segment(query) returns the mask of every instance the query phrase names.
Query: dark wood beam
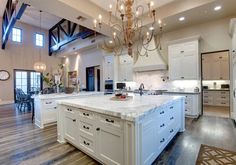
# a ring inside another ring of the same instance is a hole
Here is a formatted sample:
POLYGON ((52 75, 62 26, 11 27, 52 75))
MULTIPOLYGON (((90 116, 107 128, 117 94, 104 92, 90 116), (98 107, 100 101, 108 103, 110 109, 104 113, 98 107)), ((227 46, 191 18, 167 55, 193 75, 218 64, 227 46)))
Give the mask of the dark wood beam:
POLYGON ((3 15, 2 28, 2 49, 5 49, 10 33, 15 25, 16 21, 20 19, 28 5, 24 3, 21 6, 17 12, 16 10, 16 6, 12 4, 12 0, 8 0, 8 2, 5 10, 3 15), (15 13, 17 14, 12 14, 15 13))

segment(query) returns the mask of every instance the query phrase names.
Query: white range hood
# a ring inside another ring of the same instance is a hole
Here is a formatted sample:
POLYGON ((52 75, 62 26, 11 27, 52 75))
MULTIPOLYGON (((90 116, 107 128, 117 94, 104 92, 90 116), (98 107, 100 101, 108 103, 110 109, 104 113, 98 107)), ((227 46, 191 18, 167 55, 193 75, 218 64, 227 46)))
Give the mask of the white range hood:
MULTIPOLYGON (((149 51, 147 52, 148 56, 139 56, 138 59, 134 65, 133 70, 136 72, 150 71, 161 70, 167 70, 167 65, 164 61, 159 51, 157 50, 152 50, 154 51, 149 51)), ((156 46, 154 38, 150 41, 148 49, 154 49, 156 46)), ((141 54, 143 54, 145 53, 145 49, 143 47, 141 50, 141 54)))

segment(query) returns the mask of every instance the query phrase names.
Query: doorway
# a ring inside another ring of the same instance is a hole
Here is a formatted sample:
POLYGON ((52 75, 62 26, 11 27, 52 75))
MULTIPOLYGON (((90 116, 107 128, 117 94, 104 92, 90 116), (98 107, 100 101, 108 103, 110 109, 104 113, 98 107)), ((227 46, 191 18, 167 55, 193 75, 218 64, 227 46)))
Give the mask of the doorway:
MULTIPOLYGON (((21 89, 25 94, 33 95, 31 94, 37 93, 42 90, 42 74, 38 72, 31 70, 21 70, 15 69, 14 72, 14 89, 17 89, 21 89)), ((15 90, 14 91, 14 99, 16 102, 16 94, 15 90)))
POLYGON ((230 65, 229 50, 223 50, 221 51, 202 53, 201 58, 202 74, 202 114, 206 116, 213 116, 226 118, 230 118, 230 65))
POLYGON ((86 70, 86 90, 89 91, 100 91, 101 87, 100 89, 101 84, 100 81, 101 83, 100 76, 100 66, 94 66, 92 67, 87 67, 86 70))

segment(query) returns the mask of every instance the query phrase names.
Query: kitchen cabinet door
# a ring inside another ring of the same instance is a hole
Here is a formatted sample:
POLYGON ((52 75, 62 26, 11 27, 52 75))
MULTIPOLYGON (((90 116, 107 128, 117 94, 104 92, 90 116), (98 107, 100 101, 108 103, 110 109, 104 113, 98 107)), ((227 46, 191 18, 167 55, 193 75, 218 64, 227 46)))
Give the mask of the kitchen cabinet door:
POLYGON ((182 61, 182 74, 181 78, 184 79, 188 80, 188 79, 192 80, 194 79, 198 79, 198 65, 196 55, 194 52, 185 52, 181 61, 182 61))
POLYGON ((97 152, 99 157, 99 158, 103 160, 106 163, 104 164, 115 165, 120 164, 120 165, 124 164, 124 156, 123 135, 124 134, 119 131, 114 129, 108 128, 104 126, 102 126, 96 129, 97 134, 96 135, 97 152), (115 150, 116 152, 113 151, 115 150))
POLYGON ((227 54, 225 54, 221 56, 220 61, 221 72, 220 73, 220 79, 225 80, 229 80, 230 79, 229 76, 229 66, 230 68, 229 63, 229 59, 227 54))
POLYGON ((203 80, 211 80, 211 76, 212 78, 211 73, 211 69, 212 71, 211 64, 212 62, 210 58, 208 57, 210 56, 205 55, 207 56, 203 55, 202 58, 202 76, 203 80))
POLYGON ((65 129, 64 128, 65 132, 65 135, 64 133, 65 139, 66 139, 71 142, 75 144, 76 144, 76 135, 77 129, 76 118, 74 117, 68 116, 66 115, 64 119, 65 129))
POLYGON ((114 78, 114 72, 113 74, 114 70, 114 61, 113 56, 105 56, 104 59, 105 57, 104 64, 104 80, 113 80, 114 78))
POLYGON ((181 64, 182 66, 181 62, 182 64, 181 59, 182 59, 180 55, 176 56, 171 56, 170 54, 169 59, 169 76, 171 80, 176 80, 181 79, 182 75, 181 75, 182 73, 181 72, 182 70, 181 67, 182 69, 181 64))

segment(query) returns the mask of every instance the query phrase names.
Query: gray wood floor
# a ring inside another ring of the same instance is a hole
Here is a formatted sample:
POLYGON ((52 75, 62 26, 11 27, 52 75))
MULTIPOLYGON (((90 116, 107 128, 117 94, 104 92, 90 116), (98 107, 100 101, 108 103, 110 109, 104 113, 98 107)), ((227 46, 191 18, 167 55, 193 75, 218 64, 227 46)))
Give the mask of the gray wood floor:
MULTIPOLYGON (((91 165, 98 164, 97 162, 79 150, 68 144, 59 144, 56 140, 56 126, 51 126, 44 129, 43 130, 36 127, 31 121, 31 113, 17 111, 13 105, 8 105, 4 106, 0 106, 0 165, 13 165, 17 164, 28 165, 36 165, 40 164, 45 165, 53 164, 72 165, 91 165)), ((186 132, 177 135, 153 164, 157 165, 161 164, 166 165, 194 165, 197 158, 198 152, 201 144, 205 144, 214 146, 234 151, 236 151, 236 130, 231 119, 212 117, 207 117, 203 116, 197 120, 191 119, 186 119, 186 132)))

